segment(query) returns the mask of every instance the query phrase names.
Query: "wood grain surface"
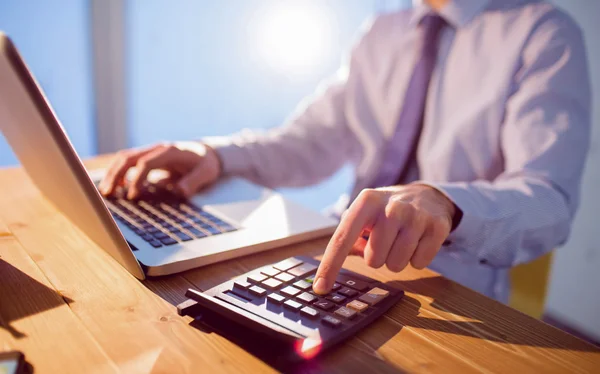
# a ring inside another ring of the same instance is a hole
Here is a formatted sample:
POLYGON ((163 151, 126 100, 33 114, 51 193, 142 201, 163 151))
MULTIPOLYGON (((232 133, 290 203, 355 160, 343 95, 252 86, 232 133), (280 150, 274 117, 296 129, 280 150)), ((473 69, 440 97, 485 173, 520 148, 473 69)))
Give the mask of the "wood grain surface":
MULTIPOLYGON (((366 267, 359 258, 348 258, 344 267, 406 290, 406 297, 385 315, 355 337, 304 366, 276 366, 268 357, 255 356, 247 351, 248 346, 237 344, 186 317, 177 317, 175 305, 184 300, 185 291, 189 286, 204 290, 257 267, 299 254, 320 257, 327 242, 325 238, 245 257, 174 275, 139 282, 90 240, 39 194, 22 169, 0 169, 0 330, 0 351, 22 350, 37 373, 176 373, 221 372, 265 373, 281 371, 332 372, 423 372, 600 373, 600 351, 594 346, 446 279, 429 270, 408 269, 399 274, 366 267)), ((106 166, 107 157, 88 161, 89 168, 106 166)))

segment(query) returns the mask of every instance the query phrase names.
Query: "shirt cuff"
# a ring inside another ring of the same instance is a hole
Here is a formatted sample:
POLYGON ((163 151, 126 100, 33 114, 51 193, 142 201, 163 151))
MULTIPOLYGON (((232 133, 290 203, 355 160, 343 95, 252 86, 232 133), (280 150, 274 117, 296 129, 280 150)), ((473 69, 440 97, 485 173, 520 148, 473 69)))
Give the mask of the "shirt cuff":
POLYGON ((231 175, 242 174, 250 169, 250 163, 244 149, 239 145, 230 137, 208 137, 203 139, 200 141, 215 150, 221 161, 222 171, 224 175, 231 175))
POLYGON ((475 209, 468 183, 460 182, 453 183, 449 182, 431 183, 418 181, 417 183, 429 186, 436 189, 456 205, 462 212, 462 217, 460 222, 456 228, 450 234, 447 239, 447 245, 455 245, 465 249, 469 248, 469 242, 479 235, 482 228, 481 219, 474 214, 475 209))

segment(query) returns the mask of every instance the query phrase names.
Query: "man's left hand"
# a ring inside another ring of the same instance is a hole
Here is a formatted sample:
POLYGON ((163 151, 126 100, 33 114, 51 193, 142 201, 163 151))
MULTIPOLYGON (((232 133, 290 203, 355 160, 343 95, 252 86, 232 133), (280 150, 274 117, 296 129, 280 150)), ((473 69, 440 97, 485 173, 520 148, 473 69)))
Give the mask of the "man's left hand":
POLYGON ((325 294, 330 291, 346 257, 351 254, 362 256, 369 266, 380 269, 384 264, 392 271, 399 272, 409 264, 418 269, 422 269, 432 261, 450 232, 457 207, 447 197, 437 190, 429 186, 417 184, 363 190, 344 214, 327 247, 315 278, 314 291, 320 294, 325 294))

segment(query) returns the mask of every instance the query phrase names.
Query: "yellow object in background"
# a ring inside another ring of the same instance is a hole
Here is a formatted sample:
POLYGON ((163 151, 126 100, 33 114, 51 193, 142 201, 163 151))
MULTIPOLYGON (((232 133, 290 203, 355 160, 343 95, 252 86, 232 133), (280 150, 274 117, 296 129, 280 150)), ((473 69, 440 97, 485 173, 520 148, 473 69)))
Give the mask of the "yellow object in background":
POLYGON ((510 277, 512 285, 509 303, 511 307, 531 316, 540 319, 543 315, 549 280, 551 263, 552 263, 553 251, 529 263, 520 265, 510 270, 510 277))

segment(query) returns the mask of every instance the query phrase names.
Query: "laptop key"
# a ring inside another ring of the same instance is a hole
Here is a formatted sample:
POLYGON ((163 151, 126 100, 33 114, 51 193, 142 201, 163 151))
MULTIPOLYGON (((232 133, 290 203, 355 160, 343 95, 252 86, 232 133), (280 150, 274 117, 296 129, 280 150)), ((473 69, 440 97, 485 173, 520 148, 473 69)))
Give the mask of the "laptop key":
POLYGON ((153 236, 149 234, 144 234, 140 236, 142 239, 148 242, 154 240, 153 236))
POLYGON ((181 240, 185 242, 186 241, 192 240, 192 238, 186 234, 180 231, 179 231, 172 233, 175 235, 181 240))
POLYGON ((187 231, 189 231, 193 236, 197 238, 201 238, 207 236, 203 232, 197 229, 192 227, 193 228, 188 228, 187 231))
POLYGON ((152 234, 155 238, 159 239, 163 239, 168 237, 168 235, 161 231, 159 231, 157 232, 152 234))
POLYGON ((161 243, 165 245, 172 245, 177 243, 177 241, 170 237, 168 237, 160 239, 161 243))
POLYGON ((150 242, 149 240, 149 244, 153 246, 154 248, 158 248, 162 246, 161 242, 159 240, 153 239, 150 242))

